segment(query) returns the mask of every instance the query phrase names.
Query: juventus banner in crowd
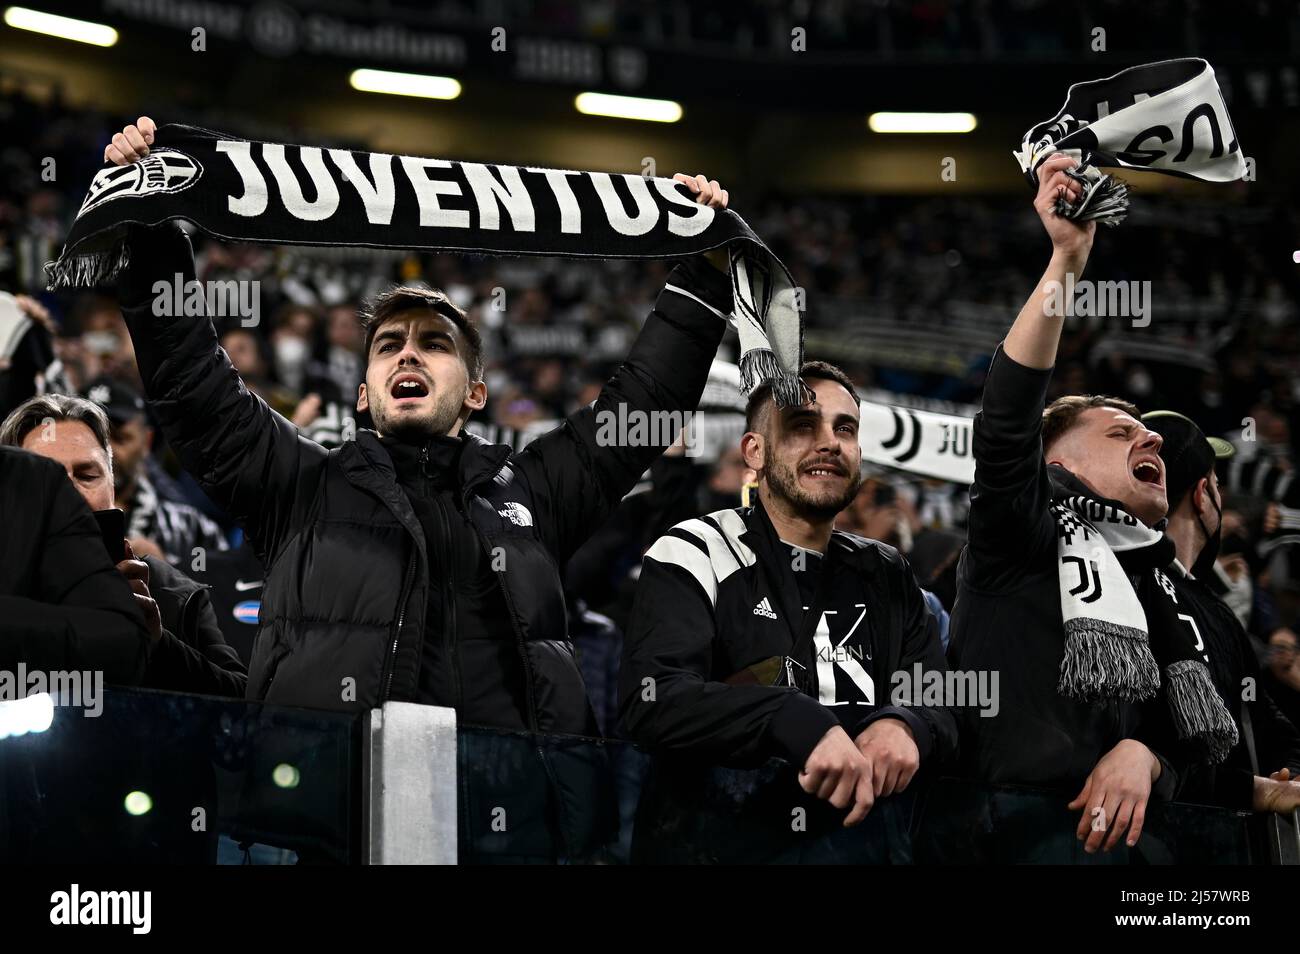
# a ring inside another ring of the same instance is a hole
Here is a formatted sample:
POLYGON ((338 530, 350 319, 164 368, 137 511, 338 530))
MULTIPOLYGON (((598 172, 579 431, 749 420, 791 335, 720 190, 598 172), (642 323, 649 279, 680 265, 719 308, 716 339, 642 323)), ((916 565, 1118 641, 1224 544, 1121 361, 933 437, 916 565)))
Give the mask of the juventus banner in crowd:
POLYGON ((1081 160, 1084 166, 1073 174, 1084 183, 1084 195, 1075 206, 1061 209, 1061 213, 1080 220, 1097 219, 1114 224, 1124 217, 1127 206, 1127 186, 1097 171, 1096 167, 1118 167, 1151 171, 1214 182, 1228 182, 1242 178, 1246 165, 1212 67, 1202 58, 1183 58, 1132 67, 1107 78, 1072 85, 1058 115, 1029 129, 1016 158, 1031 184, 1037 187, 1037 170, 1052 154, 1062 152, 1081 160))
POLYGON ((974 465, 971 449, 972 418, 963 417, 863 401, 860 405, 861 418, 859 436, 864 461, 900 469, 920 475, 965 484, 973 482, 974 465))
POLYGON ((246 242, 456 251, 488 254, 620 258, 677 258, 728 246, 734 291, 733 313, 741 339, 741 376, 747 388, 769 379, 780 404, 798 403, 801 391, 796 373, 802 358, 802 325, 790 274, 737 214, 700 205, 671 179, 454 161, 250 141, 185 125, 161 126, 149 156, 128 166, 103 168, 94 178, 59 259, 48 266, 51 288, 91 285, 111 280, 129 262, 124 230, 131 224, 154 225, 170 219, 185 219, 216 238, 246 242))

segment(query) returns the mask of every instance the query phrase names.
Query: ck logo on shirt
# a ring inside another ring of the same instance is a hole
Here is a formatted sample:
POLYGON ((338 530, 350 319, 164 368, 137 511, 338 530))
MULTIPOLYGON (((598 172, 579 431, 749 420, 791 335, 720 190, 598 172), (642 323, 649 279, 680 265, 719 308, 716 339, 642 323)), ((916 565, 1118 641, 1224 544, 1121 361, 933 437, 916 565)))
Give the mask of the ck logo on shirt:
POLYGON ((813 638, 819 700, 824 706, 851 705, 875 705, 874 680, 863 665, 863 659, 870 661, 870 653, 858 645, 850 645, 849 641, 862 623, 866 612, 864 603, 854 603, 858 615, 848 630, 837 642, 833 642, 830 626, 831 618, 840 615, 837 611, 826 610, 819 621, 813 638), (842 693, 840 690, 840 674, 844 677, 842 693))

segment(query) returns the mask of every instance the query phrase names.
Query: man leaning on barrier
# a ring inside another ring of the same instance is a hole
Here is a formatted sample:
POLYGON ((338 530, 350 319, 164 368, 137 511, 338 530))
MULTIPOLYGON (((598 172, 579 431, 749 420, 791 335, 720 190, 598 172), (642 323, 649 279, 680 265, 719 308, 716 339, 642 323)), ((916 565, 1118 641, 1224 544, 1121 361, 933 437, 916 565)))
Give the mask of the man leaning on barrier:
MULTIPOLYGON (((859 399, 844 372, 823 362, 808 362, 800 372, 814 399, 801 406, 779 409, 765 386, 751 394, 742 446, 746 465, 758 472, 758 498, 752 507, 717 512, 676 525, 646 552, 625 645, 620 681, 621 715, 630 736, 657 755, 638 815, 633 854, 640 859, 765 860, 824 857, 797 853, 813 836, 862 823, 877 801, 906 790, 919 769, 941 763, 956 750, 956 723, 949 710, 890 696, 897 675, 946 669, 933 617, 905 560, 895 548, 832 528, 835 517, 853 498, 860 483, 859 399), (701 798, 710 764, 756 766, 775 755, 795 767, 798 785, 778 786, 758 796, 752 825, 732 838, 710 837, 706 822, 688 817, 701 798), (764 843, 774 854, 759 858, 764 843)), ((889 845, 859 846, 847 849, 855 859, 888 857, 889 845)), ((890 830, 883 821, 872 834, 890 830)))

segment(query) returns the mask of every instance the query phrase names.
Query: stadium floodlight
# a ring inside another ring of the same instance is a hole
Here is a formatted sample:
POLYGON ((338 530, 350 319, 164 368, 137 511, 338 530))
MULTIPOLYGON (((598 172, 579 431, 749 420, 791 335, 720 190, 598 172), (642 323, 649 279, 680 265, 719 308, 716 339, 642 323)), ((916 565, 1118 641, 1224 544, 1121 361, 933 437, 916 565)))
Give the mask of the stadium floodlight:
POLYGON ((589 115, 657 122, 675 122, 681 119, 683 112, 681 105, 674 101, 589 92, 583 92, 575 97, 574 105, 579 112, 589 115))
POLYGON ((941 113, 935 112, 877 112, 868 116, 868 126, 875 133, 967 133, 976 129, 977 121, 973 114, 964 112, 941 113))
POLYGON ((462 86, 456 79, 442 76, 396 72, 364 68, 355 70, 350 75, 350 85, 359 91, 445 100, 455 99, 461 94, 462 86))
POLYGON ((43 34, 63 39, 86 43, 102 47, 111 47, 117 43, 119 33, 113 28, 106 25, 48 13, 18 6, 12 6, 5 9, 4 21, 9 27, 43 34))

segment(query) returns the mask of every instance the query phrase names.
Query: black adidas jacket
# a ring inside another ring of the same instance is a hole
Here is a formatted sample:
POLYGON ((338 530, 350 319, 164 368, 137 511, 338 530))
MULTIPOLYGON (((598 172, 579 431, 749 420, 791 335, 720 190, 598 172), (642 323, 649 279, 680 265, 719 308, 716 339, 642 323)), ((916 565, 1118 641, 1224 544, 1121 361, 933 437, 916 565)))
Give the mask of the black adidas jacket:
MULTIPOLYGON (((415 699, 430 587, 449 587, 449 579, 431 573, 431 547, 410 500, 399 484, 389 451, 371 430, 331 451, 301 436, 296 428, 243 386, 206 318, 156 317, 151 308, 153 281, 195 276, 189 241, 173 226, 134 231, 122 303, 150 405, 180 459, 213 500, 239 520, 267 570, 246 694, 272 703, 343 710, 367 709, 386 701, 415 699)), ((694 261, 676 267, 627 358, 596 401, 520 452, 470 436, 459 459, 457 520, 467 521, 488 552, 502 555, 497 575, 524 673, 524 710, 531 731, 594 734, 595 726, 569 640, 560 569, 578 546, 604 520, 664 447, 599 446, 597 412, 626 404, 630 411, 694 411, 725 327, 721 312, 731 309, 731 282, 706 263, 694 261)))
POLYGON ((910 568, 893 547, 840 531, 833 532, 821 573, 834 573, 824 617, 826 636, 807 643, 792 662, 809 676, 795 680, 810 692, 770 683, 794 648, 803 610, 788 545, 781 542, 761 505, 746 509, 725 510, 679 524, 646 551, 626 640, 620 679, 620 714, 630 738, 658 753, 741 767, 757 765, 776 755, 801 768, 825 731, 840 723, 853 738, 873 720, 895 716, 911 727, 924 768, 956 753, 956 723, 949 709, 889 705, 893 673, 947 669, 937 632, 910 568), (761 678, 734 677, 755 666, 761 678))
POLYGON ((1125 737, 1142 741, 1161 759, 1162 773, 1152 792, 1158 798, 1171 799, 1178 783, 1169 755, 1170 727, 1162 698, 1141 705, 1119 701, 1084 703, 1067 698, 1056 691, 1064 646, 1058 575, 1057 530, 1051 511, 1052 485, 1041 442, 1041 416, 1052 371, 1030 369, 1008 358, 999 345, 988 372, 981 410, 974 419, 972 444, 976 467, 972 488, 967 543, 959 562, 957 596, 951 619, 949 657, 955 669, 1000 673, 1000 712, 989 719, 968 708, 960 712, 964 774, 990 782, 1060 788, 1075 796, 1099 759, 1125 737))

